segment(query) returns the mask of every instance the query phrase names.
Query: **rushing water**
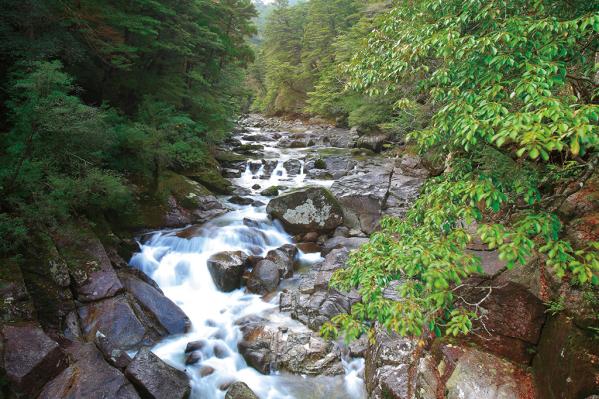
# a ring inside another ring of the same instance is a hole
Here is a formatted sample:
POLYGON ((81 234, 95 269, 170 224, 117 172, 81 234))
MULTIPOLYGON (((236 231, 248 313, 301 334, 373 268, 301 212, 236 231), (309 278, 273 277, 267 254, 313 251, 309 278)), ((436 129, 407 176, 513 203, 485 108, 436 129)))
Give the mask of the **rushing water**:
MULTIPOLYGON (((223 398, 226 394, 220 387, 235 381, 244 381, 263 399, 296 398, 359 399, 365 397, 362 378, 363 359, 344 360, 345 375, 334 377, 311 377, 283 374, 263 375, 247 365, 236 347, 242 336, 235 322, 246 315, 259 315, 268 319, 273 324, 287 327, 296 331, 307 331, 306 327, 278 310, 279 295, 274 295, 270 301, 263 300, 260 296, 249 294, 242 289, 229 293, 220 292, 215 286, 207 267, 207 260, 211 255, 224 251, 242 250, 249 254, 264 256, 268 251, 293 242, 291 238, 276 221, 269 221, 265 207, 229 205, 235 210, 200 227, 192 238, 179 238, 176 230, 156 232, 141 245, 141 252, 134 255, 130 264, 143 270, 156 281, 167 296, 181 307, 191 320, 193 329, 186 335, 169 337, 152 349, 156 354, 173 366, 186 370, 192 379, 192 398, 199 399, 223 398), (189 341, 204 340, 207 344, 202 350, 202 362, 192 366, 185 366, 184 350, 189 341), (207 377, 200 377, 200 368, 210 366, 216 371, 207 377), (244 217, 258 222, 257 227, 248 227, 243 223, 244 217)), ((263 179, 264 167, 248 161, 245 172, 237 179, 231 179, 235 184, 249 190, 253 199, 267 203, 268 199, 259 195, 259 191, 274 185, 283 185, 294 188, 315 184, 331 184, 326 182, 308 181, 304 173, 304 150, 282 150, 274 147, 272 142, 265 142, 264 158, 277 160, 277 165, 269 179, 263 179), (301 160, 301 172, 291 178, 283 163, 291 159, 301 160), (258 190, 251 189, 257 183, 262 187, 258 190)), ((300 262, 308 266, 321 260, 320 254, 304 254, 300 253, 300 262)))

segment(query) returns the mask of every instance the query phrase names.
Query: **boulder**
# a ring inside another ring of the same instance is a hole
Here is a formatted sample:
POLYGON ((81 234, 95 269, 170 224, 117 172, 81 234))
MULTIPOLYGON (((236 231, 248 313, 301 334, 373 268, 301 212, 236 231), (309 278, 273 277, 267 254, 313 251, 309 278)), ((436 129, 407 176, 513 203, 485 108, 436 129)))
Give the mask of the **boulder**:
POLYGON ((125 294, 84 305, 78 308, 78 314, 80 319, 83 336, 87 341, 93 341, 98 332, 106 336, 113 349, 122 350, 136 349, 144 345, 152 345, 161 337, 168 333, 160 325, 156 325, 144 312, 134 299, 125 294))
POLYGON ((473 348, 467 348, 459 357, 455 365, 455 369, 446 383, 445 389, 447 399, 478 399, 482 398, 505 399, 526 399, 530 397, 534 398, 534 393, 529 393, 526 384, 521 383, 520 370, 508 362, 497 357, 473 348))
POLYGON ((283 165, 289 176, 295 176, 299 174, 300 174, 302 168, 302 164, 299 160, 295 159, 290 159, 292 160, 285 161, 283 165))
POLYGON ((67 366, 68 362, 66 355, 60 348, 57 342, 49 338, 36 323, 25 323, 17 325, 6 325, 2 327, 3 345, 4 352, 3 367, 12 391, 19 396, 30 397, 36 397, 43 385, 61 372, 67 366))
POLYGON ((130 273, 123 271, 118 274, 125 287, 143 308, 152 315, 169 334, 183 334, 189 330, 191 323, 189 319, 181 309, 158 289, 130 273))
POLYGON ((104 399, 108 398, 121 399, 136 399, 140 398, 133 386, 119 370, 107 364, 100 353, 92 343, 79 345, 75 344, 76 348, 70 350, 74 362, 57 377, 45 386, 38 399, 54 399, 58 398, 81 399, 104 399))
POLYGON ((294 264, 295 258, 297 254, 297 248, 291 245, 292 251, 287 251, 283 248, 278 249, 269 251, 266 257, 266 259, 271 261, 277 264, 281 278, 290 278, 293 276, 294 268, 294 264))
POLYGON ((229 387, 225 396, 225 399, 259 399, 257 395, 250 389, 248 385, 242 382, 236 382, 229 387))
POLYGON ((389 184, 389 191, 383 207, 383 214, 400 218, 405 216, 405 215, 417 198, 425 181, 425 177, 407 175, 401 167, 395 168, 389 184))
POLYGON ((283 345, 280 345, 280 353, 278 354, 276 366, 278 370, 282 370, 290 372, 294 374, 317 376, 327 375, 330 376, 343 374, 344 372, 341 361, 341 354, 339 349, 334 342, 328 341, 313 333, 289 332, 283 345))
POLYGON ((326 189, 318 187, 307 188, 283 195, 270 201, 267 207, 267 211, 269 215, 280 220, 286 229, 292 233, 325 232, 331 231, 343 223, 343 211, 340 205, 333 195, 326 189))
POLYGON ((242 197, 238 195, 237 195, 230 197, 229 202, 230 202, 234 204, 241 205, 249 205, 253 204, 254 200, 250 198, 246 197, 242 197))
POLYGON ((255 266, 250 275, 247 283, 247 287, 250 292, 262 295, 263 294, 274 292, 278 286, 281 278, 279 267, 279 265, 269 260, 266 259, 261 261, 255 266))
POLYGON ((214 282, 218 289, 225 292, 230 292, 241 287, 241 282, 243 274, 248 265, 248 256, 242 251, 230 251, 216 254, 210 257, 207 262, 208 268, 214 282))
POLYGON ((273 186, 266 189, 262 190, 260 194, 263 196, 270 197, 275 197, 279 195, 280 191, 279 192, 280 188, 279 186, 273 186))
POLYGON ((189 398, 191 391, 189 378, 186 373, 170 366, 153 353, 147 348, 142 348, 137 354, 126 369, 125 374, 133 383, 142 394, 143 397, 154 399, 184 399, 189 398))
POLYGON ((236 323, 239 327, 242 333, 243 339, 238 342, 238 350, 245 360, 247 364, 263 374, 269 374, 273 363, 276 357, 272 350, 274 341, 276 340, 276 331, 266 328, 268 320, 255 316, 248 316, 237 321, 236 323))
POLYGON ((378 226, 389 190, 390 182, 392 174, 392 166, 388 161, 381 164, 375 163, 364 165, 364 169, 367 173, 354 174, 343 177, 335 182, 331 187, 331 191, 339 201, 343 207, 343 212, 344 224, 351 228, 357 228, 368 234, 372 233, 378 226))

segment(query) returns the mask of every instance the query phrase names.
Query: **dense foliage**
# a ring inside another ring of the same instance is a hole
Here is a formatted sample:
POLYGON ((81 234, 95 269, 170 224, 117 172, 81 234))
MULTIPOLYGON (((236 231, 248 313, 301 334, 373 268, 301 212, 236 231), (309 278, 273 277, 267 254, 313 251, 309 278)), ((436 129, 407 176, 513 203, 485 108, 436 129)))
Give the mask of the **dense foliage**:
POLYGON ((556 275, 579 285, 599 283, 599 242, 587 242, 577 247, 561 237, 562 224, 556 212, 567 197, 581 188, 597 169, 599 161, 599 86, 597 56, 599 49, 599 15, 596 2, 437 0, 424 0, 398 3, 377 19, 367 41, 345 66, 349 89, 375 96, 398 95, 394 107, 397 117, 416 122, 424 109, 433 114, 429 121, 409 135, 422 152, 432 149, 446 157, 447 172, 429 181, 422 195, 405 220, 387 219, 382 222, 382 231, 373 235, 370 242, 352 257, 348 268, 337 273, 333 282, 342 289, 357 288, 364 300, 353 307, 350 315, 340 315, 323 328, 326 334, 337 334, 340 330, 351 338, 370 330, 374 321, 403 334, 418 336, 428 331, 456 335, 470 331, 479 309, 460 298, 458 291, 468 276, 481 270, 480 260, 465 249, 476 236, 497 252, 508 268, 526 264, 533 256, 541 256, 556 275), (399 281, 398 300, 391 299, 387 290, 399 281))
POLYGON ((7 0, 0 3, 0 73, 4 87, 0 96, 2 142, 0 146, 0 253, 15 253, 31 234, 57 224, 75 214, 105 214, 115 217, 132 209, 130 181, 151 189, 164 169, 200 168, 209 164, 209 148, 230 129, 247 93, 241 84, 245 78, 243 69, 254 57, 246 39, 256 33, 253 23, 256 11, 250 0, 158 0, 125 2, 106 0, 33 0, 21 1, 7 0))

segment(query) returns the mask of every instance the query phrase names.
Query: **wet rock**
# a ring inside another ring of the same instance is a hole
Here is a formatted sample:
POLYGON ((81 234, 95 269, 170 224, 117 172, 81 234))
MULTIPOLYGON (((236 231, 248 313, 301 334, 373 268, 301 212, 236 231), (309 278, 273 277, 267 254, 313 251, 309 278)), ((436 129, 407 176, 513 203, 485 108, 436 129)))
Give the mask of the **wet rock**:
POLYGON ((258 184, 255 184, 251 187, 253 188, 251 189, 258 190, 262 187, 258 184))
POLYGON ((318 240, 319 236, 320 235, 316 232, 310 232, 306 234, 301 238, 302 243, 303 242, 315 242, 318 240))
POLYGON ((59 398, 82 399, 103 399, 107 398, 124 399, 139 399, 139 396, 132 385, 119 370, 107 364, 101 354, 93 344, 83 344, 70 351, 75 361, 57 377, 45 386, 38 399, 54 399, 59 398))
POLYGON ((143 307, 148 312, 154 317, 169 334, 182 334, 189 330, 191 323, 189 319, 182 310, 158 289, 136 277, 135 275, 124 271, 119 273, 119 277, 126 288, 143 307))
POLYGON ((216 370, 212 367, 208 366, 204 366, 200 369, 199 373, 200 377, 204 378, 205 377, 212 375, 216 370))
POLYGON ((307 177, 310 179, 317 180, 334 180, 334 176, 330 172, 326 170, 316 169, 312 169, 307 173, 307 177))
POLYGON ((148 348, 142 348, 137 354, 125 372, 126 376, 131 380, 144 397, 155 399, 185 399, 189 397, 191 390, 189 379, 186 373, 171 367, 154 354, 148 348))
POLYGON ((242 197, 238 195, 237 195, 230 197, 229 202, 230 202, 234 204, 241 205, 251 205, 254 201, 253 199, 245 197, 242 197))
POLYGON ((243 251, 237 251, 233 252, 229 251, 216 254, 210 257, 207 263, 209 271, 215 284, 221 291, 230 292, 241 287, 241 281, 243 273, 248 264, 247 261, 248 257, 243 251))
POLYGON ((266 259, 259 262, 254 268, 251 273, 247 283, 247 287, 250 292, 262 295, 275 291, 278 286, 281 276, 278 264, 266 259))
POLYGON ((330 239, 326 241, 322 247, 322 255, 325 256, 333 250, 336 249, 345 248, 351 251, 352 250, 358 249, 365 244, 369 242, 369 238, 357 237, 346 238, 341 236, 337 236, 330 239))
POLYGON ((242 382, 236 382, 229 387, 225 396, 225 399, 259 399, 257 395, 250 389, 248 385, 242 382))
POLYGON ((296 244, 297 249, 301 251, 301 252, 305 254, 314 253, 319 253, 322 251, 321 246, 313 242, 303 242, 305 243, 300 243, 296 244))
POLYGON ((392 174, 392 165, 388 162, 381 165, 373 164, 367 167, 366 173, 350 175, 344 177, 336 181, 331 187, 331 191, 339 201, 343 207, 343 214, 345 225, 351 228, 357 228, 368 234, 372 233, 378 226, 389 190, 390 182, 392 174))
POLYGON ((343 211, 337 200, 327 189, 314 187, 300 190, 287 194, 281 196, 270 201, 267 207, 267 212, 273 217, 279 219, 287 230, 293 233, 322 232, 331 231, 343 223, 343 211))
POLYGON ((265 259, 272 261, 278 266, 281 278, 289 278, 293 277, 295 256, 297 255, 297 248, 293 247, 294 252, 286 251, 283 249, 278 249, 269 251, 265 259))
POLYGON ((136 349, 143 345, 150 345, 154 343, 162 336, 166 335, 166 331, 161 326, 153 325, 151 320, 145 317, 142 309, 128 296, 122 295, 81 306, 78 310, 83 335, 89 341, 94 341, 97 331, 106 336, 113 348, 123 350, 136 349))
POLYGON ((287 161, 283 164, 284 167, 287 171, 288 175, 293 176, 299 175, 301 171, 302 167, 302 163, 298 160, 296 159, 292 159, 287 161))
POLYGON ((124 370, 128 366, 131 361, 131 359, 127 352, 123 350, 114 348, 111 342, 105 335, 99 331, 96 333, 95 342, 96 346, 102 354, 107 362, 111 365, 119 369, 124 370))
POLYGON ((196 341, 193 341, 188 343, 186 346, 185 352, 186 354, 192 352, 202 350, 207 344, 208 343, 204 340, 200 340, 196 341))
POLYGON ((263 374, 269 374, 275 355, 272 350, 276 332, 265 328, 268 321, 257 316, 249 316, 235 322, 240 328, 244 338, 238 342, 238 349, 241 354, 249 365, 263 374))
POLYGON ((201 352, 197 351, 193 351, 195 352, 188 353, 185 358, 185 365, 193 365, 198 363, 202 360, 203 356, 201 352))
POLYGON ((34 397, 38 394, 43 385, 62 371, 68 365, 67 357, 59 347, 58 343, 48 337, 40 327, 34 323, 27 323, 16 325, 5 325, 2 329, 4 355, 3 368, 12 391, 19 396, 34 397))

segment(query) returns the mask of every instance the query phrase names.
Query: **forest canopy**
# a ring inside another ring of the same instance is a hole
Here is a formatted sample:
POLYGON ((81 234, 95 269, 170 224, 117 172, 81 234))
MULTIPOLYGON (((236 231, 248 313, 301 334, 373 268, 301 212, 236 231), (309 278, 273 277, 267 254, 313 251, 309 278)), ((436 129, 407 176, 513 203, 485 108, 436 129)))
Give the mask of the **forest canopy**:
POLYGON ((200 168, 210 164, 209 148, 229 132, 249 95, 243 87, 244 69, 255 57, 246 39, 257 33, 253 22, 257 14, 251 0, 134 1, 86 0, 71 1, 55 0, 7 1, 0 3, 0 72, 3 84, 0 100, 2 108, 0 123, 3 139, 0 145, 0 251, 6 254, 15 253, 34 231, 42 231, 75 214, 108 214, 118 218, 118 214, 133 212, 132 181, 151 188, 165 169, 200 168))

